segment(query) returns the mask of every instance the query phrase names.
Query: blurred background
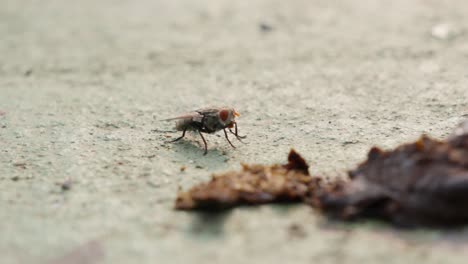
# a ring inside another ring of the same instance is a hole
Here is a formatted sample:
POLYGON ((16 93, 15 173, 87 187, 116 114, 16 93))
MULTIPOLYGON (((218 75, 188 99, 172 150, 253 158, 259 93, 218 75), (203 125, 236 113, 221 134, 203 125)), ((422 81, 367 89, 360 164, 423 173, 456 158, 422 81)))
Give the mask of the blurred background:
POLYGON ((271 163, 284 161, 290 148, 294 147, 310 162, 312 173, 333 177, 346 175, 346 171, 364 159, 369 148, 375 144, 386 149, 414 139, 423 133, 442 138, 460 121, 468 115, 467 65, 468 61, 468 1, 400 0, 390 1, 312 0, 198 1, 125 0, 79 1, 49 0, 0 0, 0 245, 1 263, 197 263, 215 262, 234 263, 250 261, 257 263, 408 263, 413 261, 429 263, 465 263, 467 256, 467 234, 463 230, 455 233, 430 230, 400 231, 376 222, 349 225, 331 224, 306 206, 267 206, 235 209, 220 218, 174 211, 172 207, 177 191, 209 178, 211 173, 239 168, 239 162, 271 163), (205 158, 200 140, 194 136, 174 145, 164 142, 180 134, 165 133, 174 125, 159 120, 209 105, 230 105, 242 114, 238 121, 240 134, 246 134, 248 143, 233 150, 220 134, 208 135, 209 153, 205 158))

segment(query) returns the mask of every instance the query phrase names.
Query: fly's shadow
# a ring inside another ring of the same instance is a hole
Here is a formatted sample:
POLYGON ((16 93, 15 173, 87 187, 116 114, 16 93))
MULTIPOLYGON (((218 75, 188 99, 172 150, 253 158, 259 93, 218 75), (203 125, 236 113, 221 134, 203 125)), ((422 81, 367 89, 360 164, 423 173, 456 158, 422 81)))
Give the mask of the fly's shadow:
MULTIPOLYGON (((176 149, 178 153, 183 153, 185 154, 190 153, 194 153, 198 155, 202 150, 201 149, 203 143, 198 141, 194 138, 195 139, 186 139, 180 140, 171 145, 176 149)), ((216 147, 210 149, 210 153, 213 153, 215 157, 216 156, 221 156, 224 152, 222 151, 216 147)), ((171 142, 166 142, 166 144, 171 144, 171 142)))

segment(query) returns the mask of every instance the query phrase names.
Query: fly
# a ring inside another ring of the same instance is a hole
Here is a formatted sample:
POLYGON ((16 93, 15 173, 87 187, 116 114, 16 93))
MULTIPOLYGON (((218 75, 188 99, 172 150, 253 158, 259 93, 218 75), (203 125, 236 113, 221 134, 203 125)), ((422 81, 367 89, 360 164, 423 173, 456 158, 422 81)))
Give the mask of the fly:
POLYGON ((183 135, 169 142, 175 142, 184 138, 186 131, 197 131, 203 140, 204 146, 204 155, 207 155, 207 143, 202 133, 212 134, 218 131, 223 130, 226 139, 233 148, 235 147, 230 140, 227 133, 227 130, 237 138, 241 143, 245 137, 238 134, 237 122, 236 124, 235 118, 241 115, 232 108, 228 107, 221 107, 219 108, 205 108, 196 110, 177 117, 171 118, 165 120, 176 120, 176 125, 175 127, 177 131, 181 131, 183 135), (231 131, 233 127, 235 131, 231 131))

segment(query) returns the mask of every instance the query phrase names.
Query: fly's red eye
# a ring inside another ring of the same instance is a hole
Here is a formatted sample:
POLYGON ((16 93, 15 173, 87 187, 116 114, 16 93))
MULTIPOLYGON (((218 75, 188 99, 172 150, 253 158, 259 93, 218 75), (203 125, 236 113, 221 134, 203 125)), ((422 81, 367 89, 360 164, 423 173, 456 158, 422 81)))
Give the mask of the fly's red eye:
POLYGON ((219 114, 220 117, 222 121, 226 121, 227 120, 229 115, 229 111, 227 110, 221 110, 219 114))

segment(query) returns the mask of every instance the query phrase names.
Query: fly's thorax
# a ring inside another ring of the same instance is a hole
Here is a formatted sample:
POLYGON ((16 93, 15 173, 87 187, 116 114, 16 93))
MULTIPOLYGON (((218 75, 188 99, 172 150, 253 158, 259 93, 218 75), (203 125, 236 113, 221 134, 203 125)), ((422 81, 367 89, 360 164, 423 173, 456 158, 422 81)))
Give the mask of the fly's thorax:
POLYGON ((207 131, 211 132, 215 132, 224 128, 225 127, 223 123, 219 117, 218 114, 213 114, 211 115, 206 115, 204 119, 203 125, 206 129, 207 131))

